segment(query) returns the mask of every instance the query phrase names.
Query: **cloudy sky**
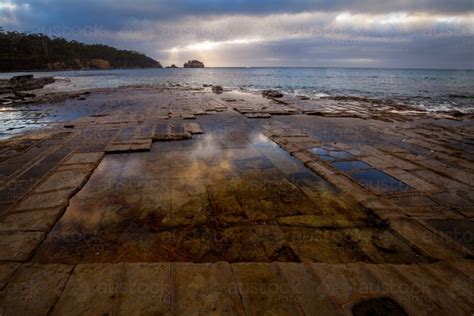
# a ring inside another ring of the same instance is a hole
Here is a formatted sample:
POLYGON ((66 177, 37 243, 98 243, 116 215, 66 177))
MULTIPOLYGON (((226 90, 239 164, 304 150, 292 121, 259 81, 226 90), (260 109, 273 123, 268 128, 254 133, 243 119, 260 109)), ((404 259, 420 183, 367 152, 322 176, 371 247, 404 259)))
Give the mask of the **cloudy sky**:
POLYGON ((105 43, 119 48, 141 51, 167 65, 173 63, 180 65, 186 60, 192 58, 201 60, 208 66, 281 66, 356 67, 433 68, 474 68, 474 0, 352 0, 235 0, 231 1, 203 0, 0 0, 0 25, 3 29, 37 32, 64 37, 90 43, 105 43))

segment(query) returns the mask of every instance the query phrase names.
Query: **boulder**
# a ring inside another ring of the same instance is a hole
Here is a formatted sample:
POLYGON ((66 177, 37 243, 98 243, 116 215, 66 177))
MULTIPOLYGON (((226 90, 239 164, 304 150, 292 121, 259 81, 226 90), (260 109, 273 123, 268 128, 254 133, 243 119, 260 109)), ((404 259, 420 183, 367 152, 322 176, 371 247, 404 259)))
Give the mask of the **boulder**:
POLYGON ((283 97, 283 93, 277 90, 266 90, 262 91, 262 96, 268 98, 279 98, 283 97))
POLYGON ((218 94, 222 94, 224 91, 223 87, 219 85, 216 85, 212 86, 212 92, 218 94))
POLYGON ((168 66, 165 68, 179 68, 174 64, 170 65, 172 66, 168 66))
POLYGON ((201 61, 195 60, 190 60, 184 64, 183 67, 186 68, 203 68, 205 67, 203 63, 201 61))

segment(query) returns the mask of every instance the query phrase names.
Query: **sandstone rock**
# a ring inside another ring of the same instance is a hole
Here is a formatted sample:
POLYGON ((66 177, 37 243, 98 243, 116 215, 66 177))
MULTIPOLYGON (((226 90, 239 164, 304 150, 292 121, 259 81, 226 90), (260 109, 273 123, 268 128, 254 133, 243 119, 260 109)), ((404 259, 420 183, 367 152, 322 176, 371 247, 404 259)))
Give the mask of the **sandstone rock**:
POLYGON ((88 176, 89 172, 87 171, 73 170, 75 171, 65 171, 52 173, 47 179, 38 186, 35 190, 37 193, 50 191, 59 190, 66 188, 77 188, 81 186, 88 176))
POLYGON ((2 290, 6 284, 8 280, 18 268, 21 264, 20 263, 8 262, 1 262, 0 265, 0 290, 2 290))
POLYGON ((109 61, 102 59, 93 59, 89 61, 89 67, 93 69, 108 69, 110 68, 110 64, 109 61))
POLYGON ((224 91, 223 87, 218 85, 214 85, 216 86, 212 86, 212 92, 218 94, 222 94, 224 91))
POLYGON ((21 84, 29 81, 33 79, 34 75, 30 74, 26 75, 23 75, 15 76, 9 79, 9 83, 12 84, 21 84))
POLYGON ((238 287, 238 291, 241 295, 245 310, 249 315, 297 315, 301 313, 300 307, 290 286, 284 280, 280 272, 269 264, 257 263, 241 263, 231 265, 238 287))
POLYGON ((185 123, 184 125, 183 123, 186 132, 188 132, 192 134, 202 134, 204 133, 202 129, 200 124, 198 123, 185 123))
POLYGON ((41 231, 48 232, 52 227, 62 213, 62 208, 51 208, 53 209, 41 210, 37 210, 21 212, 13 212, 5 214, 5 215, 0 222, 0 232, 15 231, 41 231))
POLYGON ((234 281, 230 265, 224 262, 215 264, 197 264, 182 263, 174 264, 174 279, 175 283, 174 287, 176 314, 185 315, 194 313, 204 315, 220 315, 230 313, 237 315, 245 315, 244 310, 235 281, 234 281))
POLYGON ((46 208, 61 207, 66 205, 70 197, 74 193, 74 189, 71 188, 62 190, 44 193, 35 193, 28 195, 14 208, 18 211, 41 209, 46 208))
POLYGON ((91 163, 94 164, 99 162, 103 156, 103 152, 93 152, 89 153, 75 153, 70 156, 69 157, 64 163, 63 161, 63 165, 68 164, 87 164, 91 163))
POLYGON ((130 263, 125 265, 125 270, 118 289, 118 295, 120 299, 117 308, 119 315, 131 315, 135 314, 142 315, 162 315, 171 314, 171 287, 169 282, 170 274, 170 263, 130 263))
POLYGON ((28 263, 20 267, 16 273, 11 278, 6 288, 0 295, 0 311, 6 315, 47 315, 59 298, 66 283, 69 278, 73 266, 59 265, 44 265, 28 263))
POLYGON ((296 96, 298 99, 303 100, 309 100, 311 99, 307 96, 303 95, 300 95, 296 96))
POLYGON ((203 68, 205 67, 203 63, 197 60, 190 60, 184 64, 183 67, 186 68, 203 68))
POLYGON ((114 310, 114 306, 118 292, 117 286, 123 270, 123 264, 89 264, 85 265, 80 265, 76 267, 65 288, 62 295, 51 314, 54 315, 112 315, 114 310))
POLYGON ((262 91, 262 96, 268 98, 279 98, 283 97, 283 93, 277 90, 266 90, 262 91))
POLYGON ((278 218, 278 222, 280 225, 291 226, 301 226, 319 228, 349 227, 352 227, 355 223, 347 218, 334 218, 325 216, 311 215, 300 215, 298 216, 294 216, 282 217, 278 218))
POLYGON ((58 62, 52 62, 47 64, 47 68, 50 70, 62 70, 67 68, 67 67, 65 63, 61 61, 56 61, 58 62))
POLYGON ((0 235, 0 260, 11 261, 24 261, 28 260, 30 256, 34 251, 43 239, 45 234, 42 232, 2 232, 0 235))
MULTIPOLYGON (((0 94, 11 93, 18 93, 18 91, 22 91, 38 89, 43 88, 45 85, 53 83, 55 81, 53 77, 46 77, 34 78, 33 75, 24 75, 18 76, 13 77, 7 81, 0 82, 0 94)), ((20 95, 16 97, 26 97, 22 95, 20 95)), ((32 95, 28 95, 29 98, 32 95)))

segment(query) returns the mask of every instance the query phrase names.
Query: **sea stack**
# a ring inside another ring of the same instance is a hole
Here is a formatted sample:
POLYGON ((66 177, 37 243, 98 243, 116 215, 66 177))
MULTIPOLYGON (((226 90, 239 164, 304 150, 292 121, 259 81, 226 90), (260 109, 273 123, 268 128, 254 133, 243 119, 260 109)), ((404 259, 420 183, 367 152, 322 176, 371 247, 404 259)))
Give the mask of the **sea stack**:
POLYGON ((195 60, 189 60, 188 62, 184 63, 183 67, 186 68, 203 68, 205 67, 203 63, 201 61, 195 60))

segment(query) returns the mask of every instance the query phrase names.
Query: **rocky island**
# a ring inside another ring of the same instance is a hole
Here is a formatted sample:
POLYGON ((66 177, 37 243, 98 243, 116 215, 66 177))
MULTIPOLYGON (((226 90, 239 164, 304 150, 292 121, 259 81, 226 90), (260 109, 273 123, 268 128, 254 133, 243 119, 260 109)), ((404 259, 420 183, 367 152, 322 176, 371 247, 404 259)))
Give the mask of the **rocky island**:
POLYGON ((186 68, 203 68, 205 67, 203 62, 196 60, 189 60, 188 62, 184 63, 183 67, 186 68))
POLYGON ((5 32, 0 31, 0 71, 43 70, 99 69, 122 68, 146 68, 151 67, 162 68, 162 65, 157 61, 145 55, 135 51, 121 50, 106 45, 96 44, 84 44, 73 40, 69 41, 63 38, 56 37, 51 38, 43 34, 32 34, 16 32, 5 32))

